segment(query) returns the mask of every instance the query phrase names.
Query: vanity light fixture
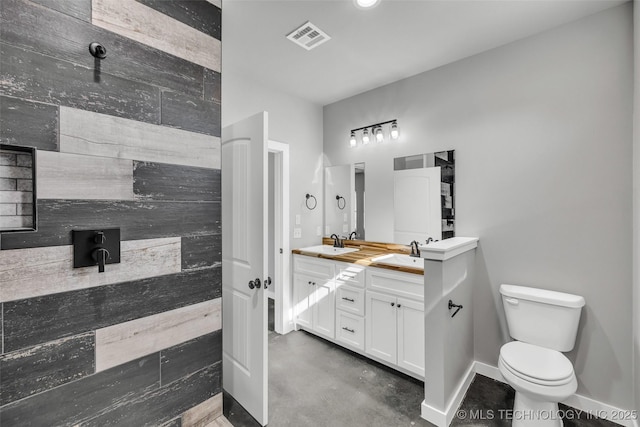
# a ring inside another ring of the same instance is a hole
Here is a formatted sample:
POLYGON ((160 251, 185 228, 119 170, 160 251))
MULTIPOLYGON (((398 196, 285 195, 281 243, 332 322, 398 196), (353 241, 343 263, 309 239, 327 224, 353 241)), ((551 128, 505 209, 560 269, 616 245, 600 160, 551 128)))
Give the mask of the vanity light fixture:
POLYGON ((357 143, 356 136, 354 131, 351 132, 350 141, 350 147, 355 147, 357 143))
POLYGON ((362 144, 366 145, 370 142, 372 137, 375 137, 376 142, 380 143, 384 142, 385 137, 385 133, 383 128, 385 125, 389 125, 389 135, 393 140, 397 140, 399 137, 399 130, 397 120, 395 119, 386 121, 365 126, 351 130, 349 142, 350 147, 355 147, 357 144, 357 139, 356 135, 357 131, 362 131, 362 144))
POLYGON ((366 127, 363 131, 362 141, 363 145, 367 145, 370 141, 369 132, 367 128, 366 127))
POLYGON ((379 142, 379 143, 384 141, 384 137, 383 133, 382 128, 383 127, 379 126, 375 129, 374 134, 375 132, 376 141, 379 142))
POLYGON ((398 128, 397 121, 393 121, 391 125, 390 135, 393 140, 398 139, 399 135, 399 130, 398 128))

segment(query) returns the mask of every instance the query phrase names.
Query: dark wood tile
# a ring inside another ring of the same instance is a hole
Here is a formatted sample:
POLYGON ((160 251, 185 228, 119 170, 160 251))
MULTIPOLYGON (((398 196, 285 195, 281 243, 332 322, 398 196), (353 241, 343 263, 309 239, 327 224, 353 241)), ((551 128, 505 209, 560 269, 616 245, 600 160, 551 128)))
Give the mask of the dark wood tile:
POLYGON ((133 174, 134 182, 133 187, 134 193, 139 199, 156 200, 187 201, 221 201, 221 170, 160 163, 143 162, 135 161, 133 174))
POLYGON ((159 354, 157 353, 81 379, 7 405, 0 409, 0 426, 35 426, 74 425, 82 423, 99 413, 111 412, 123 407, 132 396, 143 395, 153 390, 158 390, 159 384, 159 354))
POLYGON ((197 338, 165 350, 161 350, 161 383, 163 386, 218 362, 222 361, 222 331, 220 330, 197 338))
POLYGON ((182 270, 187 270, 197 268, 207 267, 221 264, 221 258, 222 238, 221 234, 187 237, 182 237, 181 244, 182 270))
POLYGON ((38 201, 38 231, 31 233, 15 233, 3 235, 1 243, 3 249, 12 249, 61 245, 71 245, 71 230, 76 229, 87 229, 121 227, 121 240, 132 240, 163 237, 209 235, 221 233, 221 218, 220 202, 163 202, 143 201, 63 200, 44 199, 38 201))
POLYGON ((261 427, 261 424, 256 421, 230 394, 225 391, 223 393, 223 414, 234 426, 251 427, 261 427))
MULTIPOLYGON (((93 25, 89 22, 85 23, 59 12, 38 6, 23 0, 2 0, 4 6, 0 32, 1 40, 10 45, 47 55, 85 67, 93 79, 95 70, 98 63, 100 73, 95 73, 102 80, 107 74, 201 97, 203 88, 203 67, 133 40, 93 25), (98 41, 107 49, 107 59, 98 62, 88 51, 89 42, 98 41)), ((76 0, 41 0, 58 5, 65 4, 70 6, 76 4, 76 0)))
POLYGON ((187 0, 177 1, 155 0, 136 0, 139 2, 179 21, 221 41, 221 9, 205 0, 187 0))
POLYGON ((58 151, 58 107, 50 105, 31 102, 9 97, 0 96, 0 143, 35 147, 41 150, 58 151))
POLYGON ((162 276, 130 282, 87 289, 4 303, 4 333, 5 351, 12 351, 108 326, 221 297, 221 267, 216 267, 162 276))
POLYGON ((95 349, 94 333, 88 333, 46 343, 27 349, 4 354, 0 358, 0 406, 52 388, 94 373, 95 349))
POLYGON ((220 104, 191 97, 176 92, 162 91, 162 111, 161 124, 174 127, 190 131, 207 134, 219 137, 221 132, 220 123, 220 115, 221 113, 220 104))
POLYGON ((159 89, 146 84, 125 79, 102 72, 95 74, 94 70, 54 58, 0 43, 0 91, 9 96, 47 103, 67 106, 152 123, 159 123, 159 89))
POLYGON ((162 427, 182 427, 182 421, 181 416, 178 417, 165 423, 160 426, 162 427))
POLYGON ((57 11, 86 22, 91 22, 91 0, 75 0, 71 1, 67 0, 30 0, 31 2, 36 3, 53 10, 57 11))
POLYGON ((85 425, 99 427, 116 425, 141 427, 146 426, 156 426, 174 418, 178 415, 213 396, 221 391, 221 373, 222 363, 221 362, 201 370, 193 374, 155 390, 148 390, 119 405, 111 410, 89 420, 85 425))
POLYGON ((204 100, 215 102, 221 104, 221 74, 216 71, 208 69, 204 69, 204 100))

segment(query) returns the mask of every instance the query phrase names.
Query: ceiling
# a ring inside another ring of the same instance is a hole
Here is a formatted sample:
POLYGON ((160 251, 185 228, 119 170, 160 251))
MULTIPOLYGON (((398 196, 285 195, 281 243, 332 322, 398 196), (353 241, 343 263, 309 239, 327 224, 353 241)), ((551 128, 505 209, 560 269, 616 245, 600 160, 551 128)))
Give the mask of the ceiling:
POLYGON ((371 10, 358 9, 351 0, 225 0, 223 7, 223 74, 233 73, 321 105, 326 105, 357 94, 464 58, 564 24, 608 8, 622 4, 624 0, 420 0, 383 0, 371 10), (309 20, 333 38, 309 52, 286 39, 286 35, 309 20))

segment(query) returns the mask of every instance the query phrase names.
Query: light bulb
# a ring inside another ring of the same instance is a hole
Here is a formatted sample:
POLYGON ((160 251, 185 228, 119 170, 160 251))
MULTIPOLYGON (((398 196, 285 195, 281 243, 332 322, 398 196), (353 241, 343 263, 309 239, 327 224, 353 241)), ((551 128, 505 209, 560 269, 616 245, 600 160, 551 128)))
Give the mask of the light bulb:
POLYGON ((368 129, 364 129, 362 139, 363 144, 368 144, 370 140, 369 138, 369 134, 368 129))
POLYGON ((355 0, 357 6, 361 7, 362 8, 369 8, 374 6, 381 0, 355 0))
POLYGON ((375 133, 376 141, 379 143, 383 142, 384 138, 382 129, 381 127, 377 127, 375 131, 375 133))
POLYGON ((356 136, 355 137, 355 132, 352 131, 351 133, 350 140, 350 147, 355 147, 357 143, 356 136))
POLYGON ((396 122, 394 121, 391 126, 391 129, 390 134, 392 139, 398 139, 399 135, 399 130, 396 122))

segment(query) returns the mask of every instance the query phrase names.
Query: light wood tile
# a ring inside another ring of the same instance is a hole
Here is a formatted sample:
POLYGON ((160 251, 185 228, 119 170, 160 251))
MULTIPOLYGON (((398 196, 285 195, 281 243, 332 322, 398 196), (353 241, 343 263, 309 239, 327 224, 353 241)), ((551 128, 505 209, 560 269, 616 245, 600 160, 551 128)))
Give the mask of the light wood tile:
POLYGON ((206 427, 233 427, 233 425, 222 415, 214 420, 210 423, 205 426, 206 427))
POLYGON ((73 268, 73 246, 62 246, 9 250, 0 250, 0 302, 16 300, 121 282, 180 272, 181 268, 181 238, 159 238, 155 239, 125 241, 121 242, 121 263, 106 265, 104 273, 98 273, 98 267, 73 268))
POLYGON ((220 329, 221 325, 221 298, 215 299, 127 322, 96 330, 96 372, 101 371, 158 351, 220 329))
POLYGON ((220 138, 158 125, 65 107, 60 107, 60 152, 98 156, 212 168, 220 168, 220 138), (100 133, 94 130, 100 128, 100 133))
POLYGON ((38 155, 37 169, 38 179, 38 197, 42 199, 73 199, 88 200, 92 199, 105 200, 133 200, 133 161, 124 159, 89 156, 64 153, 42 151, 38 155))
POLYGON ((220 62, 221 45, 220 41, 166 15, 142 4, 134 1, 92 0, 92 24, 145 44, 216 71, 221 71, 220 62))
POLYGON ((222 415, 223 396, 222 393, 218 393, 218 394, 183 413, 182 418, 182 427, 203 427, 207 426, 222 415))

